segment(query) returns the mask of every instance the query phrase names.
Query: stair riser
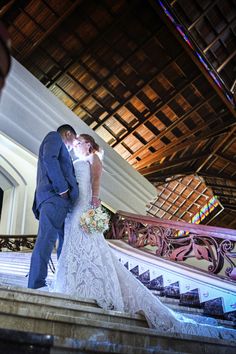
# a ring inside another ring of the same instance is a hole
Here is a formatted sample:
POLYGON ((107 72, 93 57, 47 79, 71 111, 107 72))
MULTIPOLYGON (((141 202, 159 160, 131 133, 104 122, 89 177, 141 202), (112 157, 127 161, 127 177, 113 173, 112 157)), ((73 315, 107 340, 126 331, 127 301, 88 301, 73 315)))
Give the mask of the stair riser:
MULTIPOLYGON (((193 308, 182 306, 182 307, 178 305, 178 302, 174 299, 159 297, 162 303, 166 304, 168 307, 175 311, 185 313, 199 314, 203 314, 203 309, 193 308)), ((7 282, 8 281, 2 282, 0 278, 0 282, 1 286, 10 286, 12 285, 7 282)), ((16 280, 13 284, 13 286, 22 286, 21 282, 16 280)), ((68 301, 72 304, 76 303, 74 302, 76 301, 72 299, 70 300, 67 299, 66 301, 68 304, 68 301)), ((23 288, 27 287, 26 286, 26 284, 24 284, 23 288)), ((1 287, 0 289, 0 297, 1 295, 1 287)), ((97 306, 94 304, 90 305, 93 306, 97 306)), ((23 291, 25 289, 21 289, 23 291)), ((19 289, 17 289, 17 290, 21 290, 19 289)))
POLYGON ((172 350, 162 350, 158 348, 148 349, 120 344, 113 345, 113 344, 107 342, 103 342, 99 343, 94 341, 86 341, 67 339, 59 338, 55 338, 53 346, 50 351, 50 354, 70 354, 74 353, 79 354, 96 354, 94 353, 103 354, 109 354, 107 353, 118 354, 190 354, 183 352, 179 352, 172 350))
POLYGON ((0 313, 0 319, 1 327, 4 328, 52 335, 67 338, 73 338, 78 340, 104 342, 119 344, 143 348, 150 350, 156 348, 160 350, 173 350, 182 353, 187 353, 200 354, 198 353, 219 354, 235 354, 235 346, 228 344, 223 345, 218 343, 214 344, 212 340, 207 341, 200 337, 196 339, 192 336, 179 336, 164 334, 157 331, 152 331, 144 328, 136 327, 130 327, 123 325, 106 322, 97 321, 81 318, 75 318, 42 312, 36 313, 27 309, 14 309, 14 304, 7 314, 8 309, 4 312, 3 308, 0 313))
POLYGON ((81 298, 75 299, 72 298, 63 294, 57 293, 52 293, 25 288, 20 288, 22 287, 7 285, 9 286, 0 286, 0 298, 10 299, 8 298, 15 299, 13 298, 36 302, 41 302, 47 304, 53 304, 58 301, 62 307, 68 305, 75 306, 79 304, 80 305, 99 308, 94 300, 81 298))
MULTIPOLYGON (((49 305, 68 308, 72 310, 77 310, 77 306, 90 307, 99 309, 95 301, 90 299, 75 299, 68 297, 68 298, 63 294, 55 293, 41 292, 24 288, 14 287, 13 286, 3 287, 0 286, 0 299, 3 298, 8 300, 11 299, 15 299, 18 301, 24 301, 28 303, 36 303, 44 305, 49 305)), ((182 313, 187 316, 192 314, 193 315, 201 315, 202 311, 198 309, 176 306, 175 303, 171 305, 169 297, 168 300, 167 306, 177 312, 182 313)), ((230 327, 234 326, 233 321, 223 321, 218 319, 218 324, 222 326, 230 327)), ((140 326, 147 326, 146 322, 143 318, 143 316, 135 315, 134 317, 139 321, 143 322, 140 326)), ((123 314, 124 319, 125 318, 129 317, 128 314, 123 314)), ((165 299, 161 298, 159 299, 165 304, 165 299)), ((111 311, 112 315, 114 315, 114 311, 111 311)), ((121 316, 120 312, 118 316, 121 316)), ((102 311, 99 307, 100 312, 102 311)), ((204 320, 201 321, 204 322, 204 320)))
POLYGON ((142 323, 142 326, 147 327, 147 323, 143 316, 139 315, 130 315, 129 313, 125 313, 117 311, 109 310, 111 311, 104 310, 97 305, 95 301, 91 299, 87 299, 79 298, 78 299, 68 298, 65 295, 57 293, 52 293, 36 291, 31 289, 11 288, 0 288, 0 301, 12 301, 18 303, 22 302, 28 306, 30 304, 41 306, 50 306, 54 309, 56 309, 59 314, 63 307, 67 310, 76 311, 74 312, 80 311, 88 313, 91 312, 95 314, 102 315, 109 315, 115 318, 119 318, 123 321, 133 321, 138 323, 142 323))
POLYGON ((55 301, 52 306, 47 303, 37 302, 39 303, 33 303, 31 299, 22 301, 18 298, 12 299, 5 299, 0 297, 1 304, 0 305, 0 312, 4 307, 13 311, 13 312, 18 309, 22 311, 39 312, 51 314, 56 314, 61 316, 72 317, 74 318, 79 317, 86 318, 92 320, 105 321, 133 326, 138 326, 148 328, 148 324, 145 320, 129 318, 121 316, 117 316, 115 312, 110 311, 110 315, 106 314, 103 314, 102 310, 95 308, 86 307, 77 305, 77 308, 71 309, 70 306, 64 304, 62 305, 59 301, 56 305, 55 301))

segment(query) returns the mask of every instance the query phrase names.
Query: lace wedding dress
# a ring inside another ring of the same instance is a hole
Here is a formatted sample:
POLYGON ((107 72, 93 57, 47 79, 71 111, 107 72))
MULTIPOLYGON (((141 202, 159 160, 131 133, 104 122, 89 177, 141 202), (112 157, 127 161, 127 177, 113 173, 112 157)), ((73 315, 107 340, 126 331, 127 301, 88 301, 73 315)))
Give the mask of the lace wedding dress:
POLYGON ((156 297, 119 262, 118 258, 114 255, 108 244, 101 233, 88 234, 83 231, 79 225, 80 215, 90 207, 89 202, 91 198, 90 169, 90 162, 78 160, 74 164, 76 177, 79 184, 79 198, 72 211, 67 218, 65 224, 65 232, 63 248, 58 262, 54 280, 50 291, 63 293, 75 297, 80 297, 95 299, 101 308, 128 312, 132 314, 137 313, 141 313, 145 315, 150 327, 154 327, 164 331, 216 337, 236 341, 236 331, 210 325, 201 325, 174 312, 162 304, 158 298, 156 297))

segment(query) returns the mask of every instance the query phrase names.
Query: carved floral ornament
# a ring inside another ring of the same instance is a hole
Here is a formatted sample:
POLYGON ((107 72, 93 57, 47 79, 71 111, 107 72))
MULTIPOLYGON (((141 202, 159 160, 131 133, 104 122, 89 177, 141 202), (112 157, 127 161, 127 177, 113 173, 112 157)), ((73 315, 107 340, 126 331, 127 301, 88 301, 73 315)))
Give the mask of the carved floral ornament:
POLYGON ((20 236, 16 235, 12 235, 8 236, 9 235, 3 235, 5 236, 0 236, 0 251, 10 250, 11 251, 21 251, 24 249, 28 249, 32 250, 34 247, 35 242, 36 238, 36 235, 29 235, 25 236, 25 235, 20 236))
MULTIPOLYGON (((234 259, 236 258, 236 252, 234 252, 236 237, 233 235, 222 235, 222 228, 214 227, 214 233, 211 226, 193 225, 186 223, 163 220, 156 218, 138 216, 134 214, 130 214, 121 212, 117 212, 113 219, 112 226, 112 238, 123 239, 127 241, 132 247, 142 248, 146 251, 161 257, 178 262, 183 262, 190 258, 194 258, 198 260, 204 260, 208 262, 207 271, 212 274, 219 274, 224 268, 224 276, 232 280, 236 280, 236 267, 234 259), (188 234, 185 236, 177 236, 182 228, 188 234), (192 231, 193 227, 195 232, 192 231)), ((233 230, 229 230, 231 234, 233 230)))

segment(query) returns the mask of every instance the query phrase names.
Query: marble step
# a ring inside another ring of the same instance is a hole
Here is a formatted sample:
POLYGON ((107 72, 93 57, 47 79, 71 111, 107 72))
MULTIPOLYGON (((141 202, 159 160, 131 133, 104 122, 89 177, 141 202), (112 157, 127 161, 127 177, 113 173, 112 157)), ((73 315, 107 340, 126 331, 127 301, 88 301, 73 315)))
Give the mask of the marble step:
POLYGON ((130 315, 130 314, 112 310, 104 310, 97 306, 96 301, 82 298, 76 299, 58 293, 49 293, 47 292, 8 286, 8 288, 0 287, 0 311, 5 307, 7 308, 12 306, 13 302, 17 310, 17 306, 21 309, 29 310, 33 312, 43 312, 49 314, 56 314, 61 316, 76 317, 91 319, 102 321, 107 321, 111 322, 143 327, 148 328, 148 325, 144 317, 140 315, 130 315))
POLYGON ((67 354, 77 353, 80 354, 93 354, 97 353, 102 354, 112 353, 129 354, 153 354, 157 353, 166 354, 185 354, 184 352, 180 352, 156 349, 151 351, 142 347, 141 348, 120 344, 115 346, 107 342, 100 343, 93 340, 82 340, 63 338, 55 336, 45 335, 36 333, 11 330, 0 329, 0 352, 5 354, 6 353, 34 353, 67 354))
MULTIPOLYGON (((27 288, 28 277, 24 276, 10 274, 0 273, 0 286, 16 286, 24 288, 27 288)), ((161 301, 174 310, 180 312, 194 314, 203 314, 203 310, 199 308, 189 307, 185 306, 181 306, 179 305, 179 301, 180 300, 171 298, 163 297, 159 297, 155 291, 155 296, 157 296, 161 301)), ((49 278, 49 282, 50 284, 50 280, 49 278)))
MULTIPOLYGON (((28 272, 30 263, 31 252, 2 252, 0 255, 0 284, 5 286, 10 285, 15 285, 21 287, 27 287, 27 283, 28 279, 26 276, 28 272)), ((185 316, 193 318, 197 317, 197 321, 202 322, 207 322, 211 323, 211 317, 204 315, 204 309, 197 307, 192 307, 184 305, 180 305, 178 299, 171 298, 158 296, 160 292, 155 290, 153 292, 162 302, 173 310, 177 312, 181 313, 185 316)), ((219 325, 230 327, 234 327, 236 325, 231 321, 221 319, 217 319, 219 325)), ((48 274, 48 282, 50 283, 53 277, 53 273, 49 267, 48 274)), ((55 266, 56 266, 57 261, 55 252, 52 255, 52 260, 55 266)))
POLYGON ((81 304, 72 307, 69 299, 58 294, 51 294, 33 290, 8 287, 7 289, 2 287, 0 292, 1 296, 0 301, 0 321, 2 330, 7 330, 22 331, 26 333, 47 335, 53 337, 53 353, 85 352, 96 353, 128 353, 132 354, 161 353, 215 353, 222 354, 227 351, 227 354, 235 353, 236 345, 236 341, 230 341, 229 339, 209 338, 203 331, 201 336, 197 336, 193 334, 170 333, 156 329, 152 329, 137 325, 137 321, 141 318, 113 311, 105 311, 95 307, 90 307, 91 300, 87 306, 85 298, 77 301, 81 304), (89 317, 90 313, 100 314, 98 317, 89 317))
MULTIPOLYGON (((0 301, 4 302, 3 299, 18 301, 18 302, 22 301, 26 302, 26 306, 30 303, 42 306, 47 305, 49 311, 57 310, 67 314, 71 314, 76 313, 83 316, 84 311, 87 311, 86 317, 101 319, 104 316, 102 308, 98 308, 96 301, 89 299, 82 299, 84 298, 77 299, 58 293, 51 293, 27 289, 22 287, 10 286, 5 287, 0 285, 0 301), (90 310, 84 308, 85 306, 89 306, 90 310), (95 312, 92 307, 97 307, 95 312), (30 293, 30 300, 28 299, 30 293)), ((179 306, 170 303, 172 301, 176 302, 176 299, 167 299, 167 306, 179 313, 182 313, 186 317, 190 318, 200 323, 210 324, 215 326, 218 325, 230 328, 235 328, 233 321, 219 320, 199 314, 196 312, 194 313, 185 309, 187 311, 179 311, 179 306)), ((121 316, 118 311, 119 317, 118 322, 126 321, 126 323, 133 324, 137 326, 147 327, 147 323, 143 316, 138 315, 132 316, 132 320, 128 314, 121 316)), ((110 321, 118 321, 111 316, 110 321)), ((115 311, 111 311, 111 315, 115 315, 115 311)), ((161 298, 162 302, 165 303, 164 298, 161 298)))
MULTIPOLYGON (((233 321, 231 321, 220 319, 215 320, 211 317, 204 315, 203 309, 199 308, 184 306, 180 306, 178 299, 163 297, 158 297, 163 303, 173 310, 184 315, 185 316, 194 319, 201 323, 210 323, 217 324, 222 326, 235 328, 235 325, 233 321)), ((5 274, 0 274, 0 291, 2 290, 1 286, 7 287, 12 291, 16 288, 20 293, 27 288, 27 277, 17 276, 19 275, 5 274)), ((78 303, 77 301, 71 298, 66 297, 62 294, 55 295, 59 298, 59 301, 63 301, 64 298, 68 304, 68 302, 73 305, 78 303)), ((96 302, 92 300, 87 300, 91 302, 88 303, 86 299, 86 304, 91 304, 88 306, 97 306, 96 302)), ((52 296, 52 300, 54 303, 55 293, 52 296)), ((155 292, 155 296, 157 296, 157 292, 155 292)), ((50 299, 47 300, 50 301, 50 299)))
MULTIPOLYGON (((0 252, 0 273, 5 274, 14 275, 18 275, 23 277, 27 275, 29 271, 31 255, 31 251, 27 252, 0 252)), ((56 266, 57 261, 55 252, 54 254, 53 252, 51 259, 52 257, 53 264, 55 264, 56 266)), ((52 280, 53 274, 51 270, 49 266, 48 271, 48 278, 52 280)))

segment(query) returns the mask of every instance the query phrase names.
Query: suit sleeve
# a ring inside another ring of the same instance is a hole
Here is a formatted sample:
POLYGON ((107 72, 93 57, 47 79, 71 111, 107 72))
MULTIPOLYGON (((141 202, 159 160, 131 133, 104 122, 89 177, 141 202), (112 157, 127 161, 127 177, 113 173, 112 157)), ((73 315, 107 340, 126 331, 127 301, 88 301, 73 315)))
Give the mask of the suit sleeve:
POLYGON ((69 189, 68 184, 62 172, 60 163, 59 159, 59 155, 61 150, 64 146, 62 145, 64 144, 57 132, 52 132, 46 137, 43 149, 43 159, 44 165, 46 169, 48 177, 52 184, 54 191, 59 194, 69 189))

